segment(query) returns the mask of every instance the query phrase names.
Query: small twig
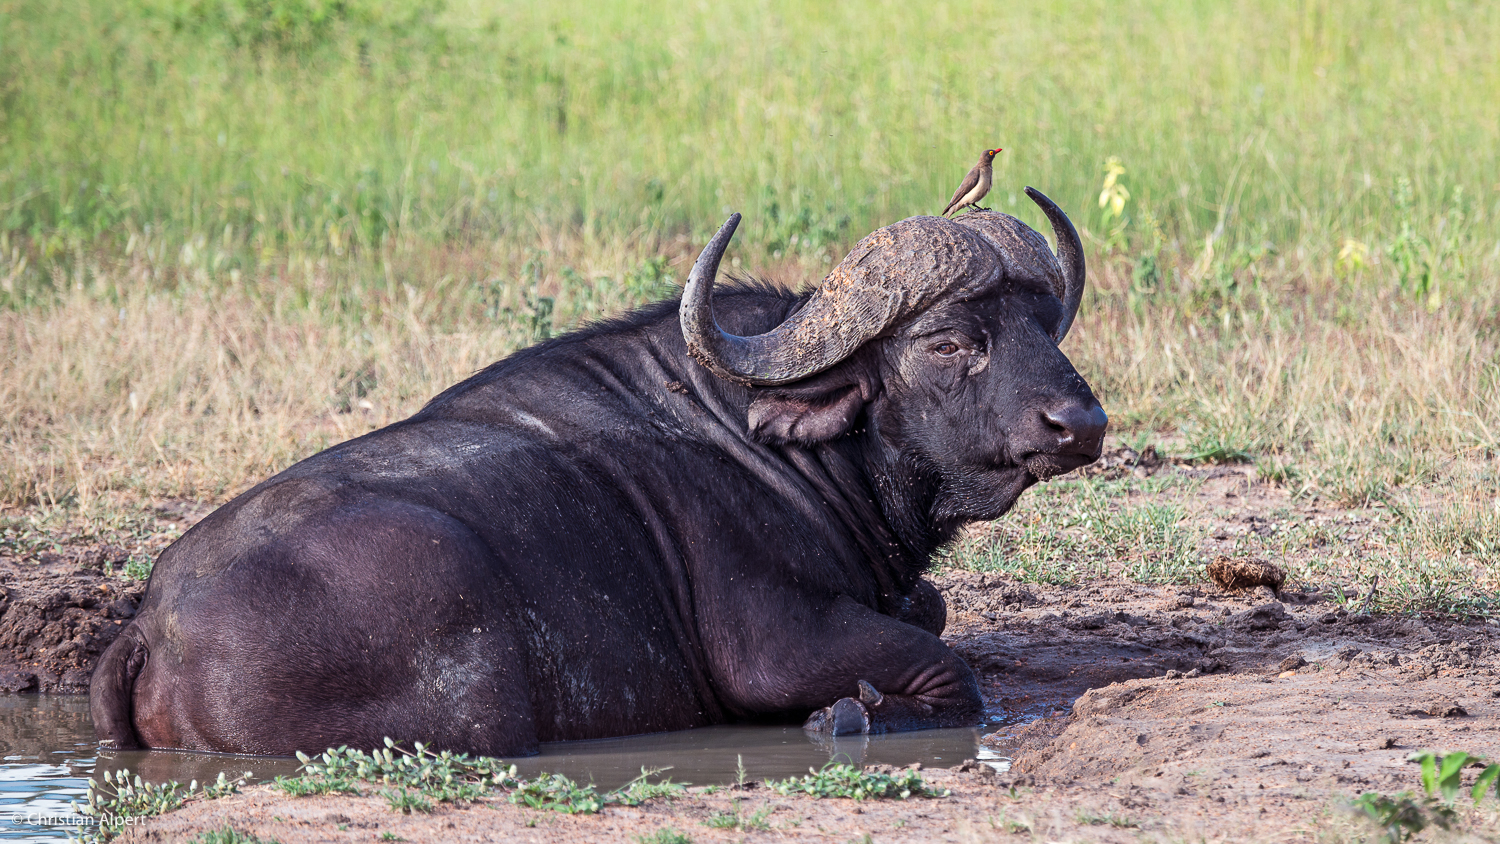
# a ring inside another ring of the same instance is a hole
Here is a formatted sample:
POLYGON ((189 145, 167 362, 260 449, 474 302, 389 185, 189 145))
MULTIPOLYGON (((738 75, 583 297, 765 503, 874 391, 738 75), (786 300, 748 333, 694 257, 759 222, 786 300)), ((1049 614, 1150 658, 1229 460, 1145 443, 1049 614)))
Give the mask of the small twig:
POLYGON ((1369 615, 1372 607, 1374 598, 1378 590, 1378 584, 1379 578, 1378 574, 1373 574, 1371 580, 1369 589, 1362 600, 1356 613, 1358 615, 1369 615))

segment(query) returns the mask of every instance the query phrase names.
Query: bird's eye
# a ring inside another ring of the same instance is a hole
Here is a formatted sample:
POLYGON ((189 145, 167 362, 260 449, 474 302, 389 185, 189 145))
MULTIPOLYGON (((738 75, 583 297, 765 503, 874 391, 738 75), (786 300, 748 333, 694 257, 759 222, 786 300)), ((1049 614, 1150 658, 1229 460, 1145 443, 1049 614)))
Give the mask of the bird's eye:
POLYGON ((950 342, 944 342, 933 347, 933 352, 938 355, 944 357, 951 357, 957 354, 960 350, 957 344, 950 342))

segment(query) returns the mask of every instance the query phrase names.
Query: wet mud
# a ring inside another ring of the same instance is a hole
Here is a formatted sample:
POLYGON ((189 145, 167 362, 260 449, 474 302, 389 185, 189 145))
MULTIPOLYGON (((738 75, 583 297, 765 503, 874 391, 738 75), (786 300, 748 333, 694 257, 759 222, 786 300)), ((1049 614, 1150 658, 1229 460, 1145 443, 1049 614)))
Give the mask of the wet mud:
POLYGON ((104 574, 99 561, 116 552, 108 546, 76 555, 45 554, 46 559, 30 563, 0 557, 0 693, 86 693, 94 663, 134 615, 145 584, 104 574))

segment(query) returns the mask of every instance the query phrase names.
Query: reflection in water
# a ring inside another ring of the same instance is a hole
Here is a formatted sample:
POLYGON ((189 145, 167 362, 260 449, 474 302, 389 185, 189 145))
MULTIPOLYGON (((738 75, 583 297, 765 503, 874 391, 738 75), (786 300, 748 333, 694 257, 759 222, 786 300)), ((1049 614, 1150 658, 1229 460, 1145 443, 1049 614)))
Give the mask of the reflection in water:
POLYGON ((86 698, 0 695, 0 841, 39 841, 66 838, 69 829, 77 830, 78 819, 69 806, 72 801, 86 799, 88 777, 93 770, 96 748, 86 698))
POLYGON ((747 780, 796 776, 833 761, 867 765, 880 763, 901 766, 920 761, 925 767, 951 767, 977 755, 977 729, 934 730, 878 736, 853 736, 814 741, 798 727, 754 726, 719 726, 669 733, 544 745, 540 756, 513 760, 523 776, 554 771, 605 789, 617 787, 640 775, 642 768, 671 768, 662 774, 676 781, 702 785, 735 783, 742 767, 747 780))
MULTIPOLYGON (((741 776, 752 781, 801 775, 830 761, 905 766, 919 761, 925 767, 950 767, 975 757, 1003 769, 1006 761, 979 745, 977 729, 935 730, 887 735, 812 739, 796 727, 756 726, 721 726, 679 732, 543 745, 541 755, 513 760, 521 777, 556 772, 603 789, 613 789, 640 775, 642 768, 663 770, 660 776, 697 785, 734 783, 741 776)), ((98 771, 127 769, 151 782, 213 782, 221 772, 232 778, 249 772, 251 781, 265 781, 297 771, 296 759, 164 751, 100 752, 96 746, 86 697, 0 696, 0 841, 35 841, 64 839, 79 821, 68 804, 86 799, 87 779, 98 771), (33 823, 48 816, 55 822, 33 823)))

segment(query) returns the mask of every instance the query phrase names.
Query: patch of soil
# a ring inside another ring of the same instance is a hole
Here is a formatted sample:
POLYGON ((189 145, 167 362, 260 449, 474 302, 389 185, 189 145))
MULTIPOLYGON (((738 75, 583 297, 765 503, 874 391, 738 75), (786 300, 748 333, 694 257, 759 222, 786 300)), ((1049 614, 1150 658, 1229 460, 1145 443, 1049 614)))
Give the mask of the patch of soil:
POLYGON ((36 692, 85 693, 95 661, 116 637, 126 621, 134 615, 145 584, 104 575, 65 564, 32 566, 0 559, 0 667, 0 692, 36 692))
POLYGON ((121 573, 128 561, 153 559, 174 537, 208 513, 212 508, 189 502, 164 502, 155 508, 156 517, 130 531, 116 531, 105 534, 86 529, 62 530, 44 537, 30 530, 26 541, 16 538, 17 531, 11 526, 0 546, 0 693, 85 693, 96 660, 134 615, 146 585, 121 573))
POLYGON ((1097 581, 1079 586, 1020 585, 992 574, 952 571, 933 578, 949 605, 949 626, 944 638, 980 675, 991 724, 1017 724, 1055 712, 1067 712, 1086 691, 1142 678, 1187 678, 1228 673, 1247 683, 1291 669, 1338 685, 1361 671, 1377 671, 1419 680, 1442 676, 1497 690, 1496 668, 1500 666, 1500 627, 1492 623, 1355 614, 1315 593, 1285 591, 1276 596, 1268 587, 1228 592, 1212 585, 1151 586, 1125 581, 1097 581))

